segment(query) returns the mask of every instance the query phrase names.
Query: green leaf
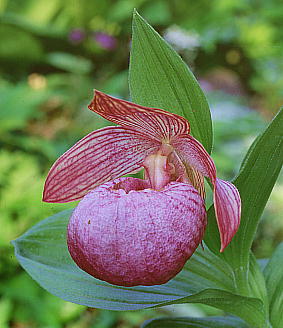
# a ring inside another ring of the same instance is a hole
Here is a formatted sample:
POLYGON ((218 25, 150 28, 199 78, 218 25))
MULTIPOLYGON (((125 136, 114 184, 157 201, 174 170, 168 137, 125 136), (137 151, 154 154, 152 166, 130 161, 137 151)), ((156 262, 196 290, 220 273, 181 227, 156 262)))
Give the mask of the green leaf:
POLYGON ((283 242, 277 248, 273 254, 270 260, 264 270, 264 274, 266 282, 268 295, 269 299, 270 309, 270 321, 273 328, 281 328, 283 325, 283 265, 283 242))
POLYGON ((8 328, 10 325, 11 317, 12 317, 11 315, 13 311, 13 307, 12 300, 7 297, 3 297, 3 295, 0 300, 0 326, 3 328, 8 328))
POLYGON ((46 55, 46 61, 53 66, 63 70, 77 74, 89 74, 92 68, 92 63, 88 59, 81 57, 62 52, 54 52, 46 55))
MULTIPOLYGON (((277 115, 262 134, 256 139, 247 154, 244 160, 239 174, 233 182, 237 187, 241 195, 242 203, 242 215, 240 228, 230 244, 221 256, 232 266, 239 284, 240 293, 247 294, 247 279, 250 250, 259 220, 274 185, 281 169, 283 161, 283 109, 277 115)), ((218 231, 215 218, 214 209, 211 207, 208 212, 208 225, 205 240, 210 249, 219 254, 220 245, 218 231)))
POLYGON ((233 291, 233 278, 231 270, 227 264, 219 259, 217 263, 217 256, 208 250, 204 251, 201 249, 193 256, 186 267, 177 277, 166 284, 154 287, 147 287, 127 288, 114 286, 96 279, 79 269, 72 260, 67 249, 66 240, 66 231, 69 218, 71 214, 71 210, 67 210, 59 213, 40 222, 33 227, 22 236, 13 242, 18 260, 28 273, 42 286, 52 293, 66 300, 85 305, 95 307, 119 310, 132 309, 138 309, 157 305, 176 300, 200 291, 205 288, 226 288, 233 291))
POLYGON ((44 0, 30 0, 25 2, 20 10, 21 16, 37 25, 51 25, 52 20, 55 16, 60 10, 62 5, 60 0, 50 0, 47 2, 44 0))
POLYGON ((244 322, 240 319, 232 317, 213 317, 203 318, 185 317, 175 318, 161 318, 145 321, 141 328, 173 328, 171 327, 178 328, 248 328, 249 326, 244 322))
POLYGON ((265 312, 264 307, 262 301, 256 298, 247 297, 234 294, 227 292, 223 290, 215 289, 206 289, 198 293, 172 302, 166 304, 190 303, 199 303, 204 304, 218 308, 223 310, 231 314, 238 316, 243 319, 254 327, 258 328, 265 327, 265 312))
POLYGON ((152 286, 146 287, 142 286, 129 288, 114 286, 94 278, 78 268, 72 260, 68 252, 66 242, 66 230, 68 221, 71 214, 71 209, 55 215, 40 222, 19 238, 13 242, 18 260, 27 272, 43 287, 53 294, 68 301, 92 307, 116 310, 133 310, 176 303, 201 303, 214 306, 232 314, 238 315, 249 322, 263 322, 264 318, 263 303, 258 299, 239 296, 235 288, 233 272, 230 266, 206 248, 197 250, 180 274, 166 284, 158 286, 152 286))
POLYGON ((78 268, 71 258, 68 252, 66 242, 66 234, 67 224, 72 211, 68 210, 59 213, 40 222, 19 238, 13 242, 15 249, 16 256, 23 267, 40 285, 51 293, 68 301, 92 307, 116 310, 134 310, 153 306, 180 298, 188 295, 183 291, 185 282, 179 282, 162 286, 129 288, 114 286, 94 278, 78 268))
POLYGON ((31 34, 22 29, 4 24, 1 21, 0 26, 0 61, 4 60, 6 62, 13 62, 13 64, 17 63, 19 67, 23 65, 32 63, 36 63, 40 61, 43 55, 43 50, 41 44, 38 39, 31 34), (17 40, 17 42, 14 41, 17 40))
POLYGON ((208 104, 204 94, 192 73, 180 57, 160 36, 139 14, 135 12, 133 18, 133 32, 129 76, 129 82, 132 100, 137 103, 144 106, 162 108, 186 118, 191 124, 192 133, 203 145, 210 153, 212 145, 212 126, 210 113, 208 104))
POLYGON ((26 126, 28 120, 34 118, 38 118, 42 113, 38 110, 38 106, 48 99, 49 93, 45 90, 35 90, 30 87, 24 82, 16 84, 6 83, 0 83, 0 108, 4 108, 0 112, 1 131, 6 131, 23 128, 26 126))

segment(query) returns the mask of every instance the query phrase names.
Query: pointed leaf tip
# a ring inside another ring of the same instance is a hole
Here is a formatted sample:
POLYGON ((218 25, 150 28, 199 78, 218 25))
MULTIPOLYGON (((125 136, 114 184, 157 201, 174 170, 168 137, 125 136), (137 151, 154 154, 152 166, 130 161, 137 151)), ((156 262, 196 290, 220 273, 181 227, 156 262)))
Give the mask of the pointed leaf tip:
POLYGON ((206 98, 196 79, 188 67, 177 53, 173 49, 146 21, 143 17, 136 13, 133 19, 133 31, 130 60, 129 75, 129 81, 130 93, 133 101, 144 106, 150 106, 158 108, 162 108, 186 118, 190 123, 192 127, 192 133, 197 139, 201 141, 209 153, 212 147, 212 127, 210 111, 206 98))

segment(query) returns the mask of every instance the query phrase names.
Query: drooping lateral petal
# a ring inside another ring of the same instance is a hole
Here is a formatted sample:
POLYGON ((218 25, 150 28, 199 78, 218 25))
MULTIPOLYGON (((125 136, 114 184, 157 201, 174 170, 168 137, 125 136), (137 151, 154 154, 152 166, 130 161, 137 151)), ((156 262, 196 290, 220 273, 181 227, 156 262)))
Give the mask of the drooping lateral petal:
POLYGON ((217 178, 215 183, 214 190, 214 203, 219 231, 220 231, 221 247, 220 251, 222 252, 227 246, 237 231, 240 223, 241 211, 241 201, 239 193, 236 187, 231 183, 217 178))
POLYGON ((211 179, 212 183, 214 183, 216 176, 216 170, 215 165, 212 159, 200 142, 199 142, 194 138, 190 135, 184 134, 172 139, 170 144, 171 144, 175 151, 175 153, 183 164, 188 167, 193 167, 199 171, 202 175, 207 176, 211 179))
POLYGON ((204 148, 196 139, 189 135, 183 135, 172 139, 171 144, 174 148, 176 156, 178 156, 181 162, 187 167, 193 167, 203 175, 209 177, 214 186, 214 202, 217 221, 220 234, 221 244, 221 251, 223 251, 230 242, 237 231, 240 223, 241 207, 241 202, 239 193, 236 187, 229 182, 216 178, 216 169, 212 159, 204 148))
POLYGON ((135 129, 140 132, 145 134, 150 137, 160 141, 167 141, 171 139, 171 137, 181 134, 190 133, 190 127, 188 121, 182 117, 160 109, 144 107, 130 102, 115 98, 105 94, 99 91, 95 90, 94 97, 91 103, 88 107, 91 110, 97 113, 108 120, 123 126, 135 129))
POLYGON ((66 152, 55 162, 50 171, 46 180, 43 195, 43 200, 47 202, 67 202, 77 200, 81 198, 88 192, 93 189, 98 185, 129 173, 140 170, 145 157, 155 151, 160 147, 160 143, 155 141, 140 133, 134 130, 121 127, 107 127, 95 131, 89 134, 78 142, 66 152))

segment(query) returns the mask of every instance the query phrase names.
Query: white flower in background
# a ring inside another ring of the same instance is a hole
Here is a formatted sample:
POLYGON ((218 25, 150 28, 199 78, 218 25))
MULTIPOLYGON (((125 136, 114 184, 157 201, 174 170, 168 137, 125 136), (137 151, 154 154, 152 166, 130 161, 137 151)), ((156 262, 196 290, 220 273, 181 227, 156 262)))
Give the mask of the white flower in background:
POLYGON ((163 36, 165 40, 169 43, 178 51, 186 50, 186 49, 190 50, 194 50, 196 48, 200 46, 200 38, 198 34, 192 31, 188 31, 176 25, 173 25, 166 29, 163 36))

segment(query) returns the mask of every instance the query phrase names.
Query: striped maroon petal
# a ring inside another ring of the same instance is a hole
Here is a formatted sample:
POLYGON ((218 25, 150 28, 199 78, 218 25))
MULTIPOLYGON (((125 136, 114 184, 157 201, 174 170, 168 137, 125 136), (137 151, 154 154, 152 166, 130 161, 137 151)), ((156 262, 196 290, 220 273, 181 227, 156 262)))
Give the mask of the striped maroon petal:
POLYGON ((145 107, 126 101, 109 96, 99 91, 95 90, 94 98, 89 106, 89 109, 97 113, 106 119, 119 125, 135 129, 144 134, 159 141, 168 142, 171 138, 180 134, 185 134, 190 132, 189 122, 182 117, 165 111, 166 110, 145 107))
POLYGON ((196 139, 189 135, 181 135, 171 140, 171 144, 175 150, 175 154, 186 167, 193 167, 204 176, 209 177, 214 187, 214 203, 217 221, 220 234, 221 244, 221 253, 225 249, 230 242, 237 231, 240 223, 241 209, 241 201, 239 193, 236 187, 232 183, 216 178, 216 170, 214 162, 202 145, 196 139))
POLYGON ((231 183, 217 178, 214 187, 214 203, 216 214, 217 221, 220 233, 221 245, 220 251, 223 252, 228 245, 238 229, 240 224, 241 210, 241 199, 239 193, 236 187, 231 183))
POLYGON ((66 152, 55 162, 50 171, 46 180, 43 195, 43 200, 47 202, 55 202, 62 203, 77 200, 81 198, 98 185, 129 173, 138 171, 142 168, 142 164, 145 157, 153 152, 157 151, 160 146, 160 142, 154 141, 143 134, 131 129, 120 127, 107 127, 95 131, 89 134, 78 142, 66 152))

